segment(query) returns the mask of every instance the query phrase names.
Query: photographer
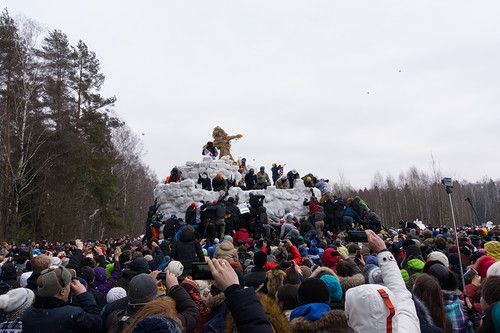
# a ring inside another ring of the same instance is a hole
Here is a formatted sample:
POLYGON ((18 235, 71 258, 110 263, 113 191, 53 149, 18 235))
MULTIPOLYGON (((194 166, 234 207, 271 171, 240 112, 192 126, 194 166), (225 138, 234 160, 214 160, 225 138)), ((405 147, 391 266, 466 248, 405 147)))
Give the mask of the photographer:
POLYGON ((59 332, 71 332, 80 331, 99 332, 101 328, 101 322, 100 310, 95 301, 91 293, 87 292, 85 286, 81 284, 79 280, 73 279, 70 272, 63 266, 52 267, 43 271, 37 281, 38 286, 37 289, 38 293, 33 304, 24 312, 23 319, 23 332, 35 332, 39 333, 48 332, 52 332, 56 329, 59 332), (67 303, 72 296, 72 304, 67 303), (80 306, 74 306, 75 303, 80 306))
POLYGON ((266 333, 272 333, 273 329, 267 317, 263 307, 258 298, 254 289, 241 287, 238 277, 231 265, 225 260, 212 259, 207 261, 214 278, 214 286, 225 293, 225 301, 233 317, 237 329, 239 333, 251 333, 255 332, 266 333))
POLYGON ((414 303, 402 277, 394 256, 387 249, 384 241, 380 238, 371 230, 367 230, 368 245, 371 250, 376 253, 385 286, 371 284, 367 284, 351 288, 346 292, 345 301, 345 311, 348 318, 349 325, 355 332, 385 332, 389 330, 393 322, 397 327, 397 332, 420 332, 420 328, 419 321, 414 303), (370 314, 367 316, 365 305, 370 303, 370 314))

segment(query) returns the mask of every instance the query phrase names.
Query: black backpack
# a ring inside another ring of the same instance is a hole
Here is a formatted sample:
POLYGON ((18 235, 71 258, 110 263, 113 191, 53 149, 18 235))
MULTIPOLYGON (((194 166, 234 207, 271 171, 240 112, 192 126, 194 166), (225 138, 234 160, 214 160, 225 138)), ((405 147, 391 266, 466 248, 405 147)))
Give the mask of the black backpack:
POLYGON ((127 310, 128 309, 123 309, 125 310, 118 310, 112 313, 111 316, 111 320, 112 322, 110 327, 109 328, 108 333, 122 333, 129 325, 132 322, 133 318, 128 315, 127 310))

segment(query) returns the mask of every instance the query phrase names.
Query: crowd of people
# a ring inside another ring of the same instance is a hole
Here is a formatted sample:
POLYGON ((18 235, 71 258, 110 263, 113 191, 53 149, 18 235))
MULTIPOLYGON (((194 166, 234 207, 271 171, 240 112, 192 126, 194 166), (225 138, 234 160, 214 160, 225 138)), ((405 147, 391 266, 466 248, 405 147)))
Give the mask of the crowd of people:
MULTIPOLYGON (((155 203, 148 212, 147 231, 143 237, 128 237, 58 243, 2 244, 0 276, 0 309, 3 317, 0 332, 236 332, 500 332, 500 228, 463 227, 458 230, 429 226, 424 229, 402 219, 398 228, 387 228, 361 198, 338 198, 322 190, 321 199, 312 196, 303 200, 309 211, 308 216, 298 217, 288 210, 279 218, 267 216, 264 197, 252 192, 248 203, 239 203, 239 198, 225 197, 213 202, 192 202, 181 219, 172 214, 165 219, 155 203), (198 278, 199 263, 208 263, 212 278, 198 278), (353 230, 367 237, 362 241, 353 239, 353 230)), ((325 180, 310 179, 320 189, 325 180)))

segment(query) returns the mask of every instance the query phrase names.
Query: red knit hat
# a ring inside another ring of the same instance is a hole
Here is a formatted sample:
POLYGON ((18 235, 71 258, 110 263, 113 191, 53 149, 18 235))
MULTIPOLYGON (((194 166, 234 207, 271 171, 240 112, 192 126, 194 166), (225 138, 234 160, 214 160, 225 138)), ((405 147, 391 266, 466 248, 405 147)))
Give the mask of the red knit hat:
POLYGON ((329 267, 334 268, 339 261, 339 258, 337 250, 333 248, 328 248, 326 249, 325 249, 322 255, 322 260, 325 266, 329 267))
POLYGON ((490 266, 497 262, 497 260, 490 256, 486 255, 481 257, 480 257, 477 261, 474 267, 474 269, 478 272, 478 276, 479 274, 483 280, 487 277, 487 271, 490 266))

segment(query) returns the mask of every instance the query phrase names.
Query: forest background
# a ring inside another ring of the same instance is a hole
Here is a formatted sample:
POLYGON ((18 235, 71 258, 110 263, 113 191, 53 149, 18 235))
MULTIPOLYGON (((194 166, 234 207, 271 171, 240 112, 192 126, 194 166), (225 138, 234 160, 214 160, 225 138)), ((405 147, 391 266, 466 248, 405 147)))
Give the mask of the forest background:
MULTIPOLYGON (((70 44, 66 35, 61 30, 54 30, 45 35, 35 21, 16 22, 5 9, 0 16, 0 164, 2 172, 0 182, 0 240, 23 242, 33 240, 102 239, 108 237, 118 237, 126 233, 137 235, 144 232, 147 210, 154 200, 153 189, 159 181, 157 176, 142 160, 144 149, 139 136, 132 132, 114 108, 115 96, 101 96, 100 91, 106 76, 101 72, 98 57, 81 39, 76 46, 70 44)), ((444 177, 436 167, 430 175, 411 166, 406 173, 402 173, 396 178, 390 175, 384 178, 377 172, 369 188, 356 189, 340 177, 331 183, 335 195, 343 197, 361 196, 380 216, 386 226, 396 226, 400 219, 419 220, 435 226, 453 225, 450 198, 453 203, 453 212, 458 225, 473 224, 479 225, 490 220, 497 224, 500 211, 500 198, 499 181, 487 178, 471 183, 467 181, 453 182, 453 192, 449 197, 440 181, 444 177)))

